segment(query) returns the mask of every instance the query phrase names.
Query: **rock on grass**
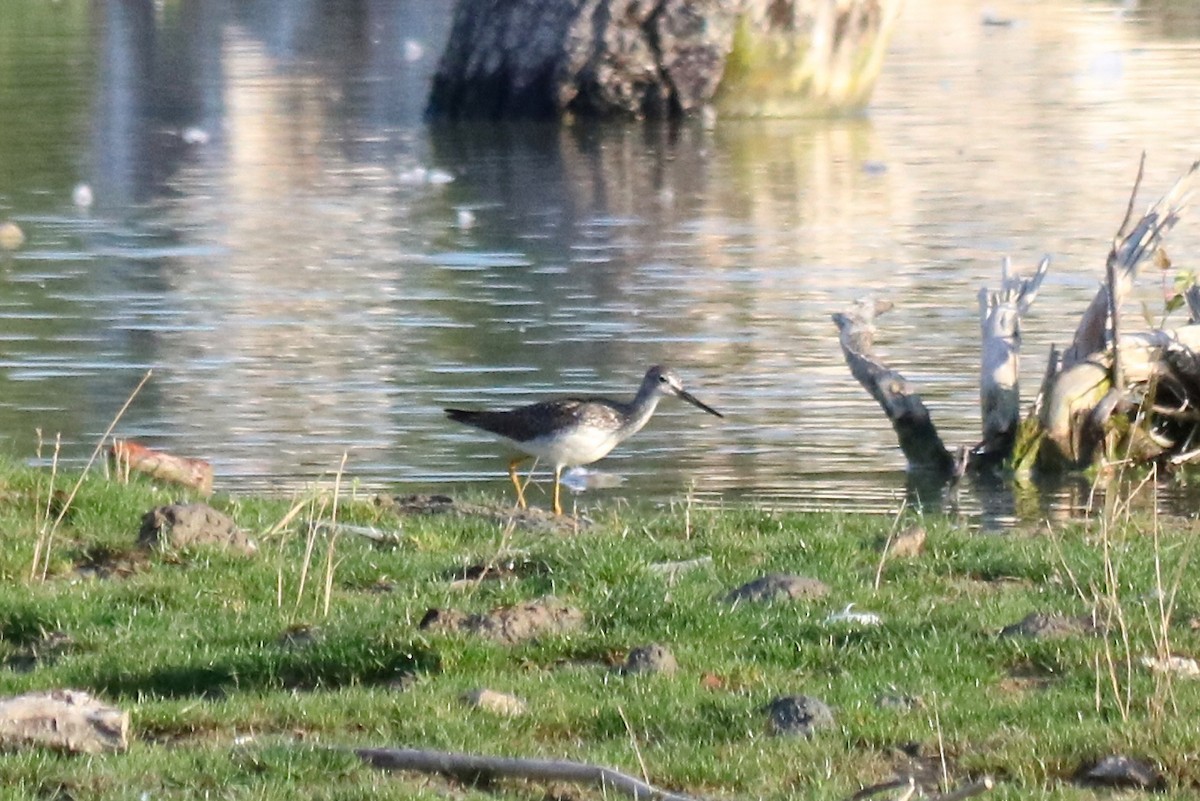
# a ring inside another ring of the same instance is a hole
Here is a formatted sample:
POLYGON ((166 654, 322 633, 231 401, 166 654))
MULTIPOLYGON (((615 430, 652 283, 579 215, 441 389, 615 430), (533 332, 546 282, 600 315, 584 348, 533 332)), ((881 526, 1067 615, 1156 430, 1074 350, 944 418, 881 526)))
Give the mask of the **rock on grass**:
POLYGON ((1051 639, 1086 633, 1095 633, 1095 625, 1090 617, 1069 617, 1056 613, 1031 613, 1021 620, 1002 629, 999 636, 1004 637, 1024 637, 1036 639, 1051 639))
POLYGON ((497 715, 508 717, 514 717, 526 713, 526 705, 522 700, 513 695, 492 690, 485 688, 481 688, 465 694, 462 699, 468 706, 490 712, 497 715))
POLYGON ((678 670, 678 664, 672 652, 664 646, 655 643, 645 646, 636 648, 630 652, 619 672, 626 674, 649 673, 659 673, 667 675, 674 675, 678 670))
POLYGON ((1159 790, 1166 784, 1160 772, 1147 762, 1122 755, 1109 755, 1089 766, 1082 767, 1076 775, 1077 782, 1085 785, 1144 790, 1159 790))
POLYGON ((811 737, 818 731, 834 727, 834 717, 831 709, 822 701, 814 697, 803 695, 777 697, 767 705, 768 723, 772 733, 778 735, 794 735, 811 737))
POLYGON ((85 692, 64 689, 47 692, 36 692, 0 699, 0 748, 46 748, 72 754, 94 754, 125 751, 128 747, 129 713, 98 701, 85 692))
POLYGON ((522 604, 498 608, 484 614, 469 614, 453 609, 431 609, 427 611, 419 625, 420 629, 432 632, 467 632, 507 644, 513 644, 530 640, 542 635, 566 633, 580 629, 585 621, 583 611, 552 598, 544 598, 522 604))
POLYGON ((729 592, 725 597, 727 603, 752 602, 760 603, 781 600, 813 600, 821 598, 829 593, 829 587, 817 579, 789 574, 776 573, 766 575, 745 584, 729 592))
POLYGON ((232 518, 203 503, 162 505, 149 511, 143 516, 137 544, 144 548, 184 549, 197 546, 213 546, 250 556, 257 552, 257 545, 240 530, 232 518))

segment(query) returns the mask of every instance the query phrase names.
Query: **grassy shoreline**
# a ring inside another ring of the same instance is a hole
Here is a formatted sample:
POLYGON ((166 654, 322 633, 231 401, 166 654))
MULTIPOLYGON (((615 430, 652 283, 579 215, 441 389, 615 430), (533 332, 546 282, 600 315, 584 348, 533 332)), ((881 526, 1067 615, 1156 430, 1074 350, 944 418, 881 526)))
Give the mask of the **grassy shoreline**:
MULTIPOLYGON (((929 537, 919 556, 885 559, 878 589, 873 588, 892 520, 865 516, 780 512, 743 504, 716 509, 597 507, 578 532, 505 526, 490 514, 400 514, 347 492, 337 499, 337 521, 396 532, 397 541, 383 545, 349 533, 313 536, 297 520, 332 518, 333 493, 318 493, 282 528, 295 498, 217 498, 210 501, 259 542, 251 557, 207 549, 141 552, 134 547, 143 513, 182 497, 179 490, 87 477, 49 544, 46 578, 30 578, 36 543, 49 527, 50 472, 2 463, 0 472, 0 693, 67 687, 86 690, 131 712, 133 735, 128 753, 82 758, 26 750, 0 754, 0 797, 125 798, 385 798, 604 796, 598 791, 511 781, 484 790, 415 774, 383 774, 325 746, 408 747, 585 761, 648 777, 655 785, 700 797, 839 799, 908 771, 955 786, 987 774, 1000 781, 988 798, 1100 798, 1113 792, 1075 783, 1077 769, 1113 753, 1146 760, 1163 774, 1165 798, 1193 797, 1200 777, 1200 679, 1166 676, 1141 665, 1143 655, 1200 655, 1200 592, 1191 558, 1197 527, 1193 521, 1099 520, 1055 528, 981 536, 945 519, 922 520, 929 537), (435 633, 418 627, 430 608, 480 612, 549 596, 581 610, 585 624, 578 630, 509 645, 466 633, 435 633), (771 735, 764 708, 775 696, 817 696, 834 709, 835 725, 811 738, 771 735), (831 589, 823 599, 729 604, 727 592, 769 572, 818 578, 831 589), (1033 612, 1098 617, 1104 634, 1076 631, 1049 638, 998 635, 1033 612), (630 650, 655 642, 670 648, 680 667, 675 674, 626 675, 616 669, 630 650), (516 695, 527 710, 511 717, 466 705, 462 696, 481 687, 516 695), (827 621, 851 603, 882 618, 879 626, 827 621), (650 566, 695 559, 710 560, 671 578, 650 566), (461 580, 482 564, 512 565, 495 578, 461 580)), ((495 509, 494 499, 469 498, 473 509, 495 509)), ((75 477, 58 476, 54 487, 70 489, 75 477)))

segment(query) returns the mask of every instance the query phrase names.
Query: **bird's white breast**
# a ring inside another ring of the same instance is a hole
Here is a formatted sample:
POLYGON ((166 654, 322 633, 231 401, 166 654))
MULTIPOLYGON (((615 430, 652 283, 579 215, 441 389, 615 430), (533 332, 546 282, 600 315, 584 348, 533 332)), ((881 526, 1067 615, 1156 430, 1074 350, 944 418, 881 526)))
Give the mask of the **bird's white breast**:
POLYGON ((588 464, 600 459, 609 453, 620 441, 613 432, 585 426, 553 436, 539 437, 522 443, 522 448, 531 454, 554 465, 573 466, 588 464))

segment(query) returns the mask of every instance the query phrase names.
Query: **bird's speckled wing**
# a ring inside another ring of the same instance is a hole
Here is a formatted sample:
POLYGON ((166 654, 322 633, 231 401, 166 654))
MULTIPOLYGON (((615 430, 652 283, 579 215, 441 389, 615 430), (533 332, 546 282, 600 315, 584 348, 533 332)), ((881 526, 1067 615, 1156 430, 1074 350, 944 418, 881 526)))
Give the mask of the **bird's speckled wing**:
POLYGON ((623 420, 620 408, 615 402, 600 398, 563 398, 533 404, 506 411, 480 411, 474 412, 451 409, 446 410, 450 419, 471 425, 517 442, 525 442, 550 435, 580 425, 604 427, 615 431, 620 428, 623 420))

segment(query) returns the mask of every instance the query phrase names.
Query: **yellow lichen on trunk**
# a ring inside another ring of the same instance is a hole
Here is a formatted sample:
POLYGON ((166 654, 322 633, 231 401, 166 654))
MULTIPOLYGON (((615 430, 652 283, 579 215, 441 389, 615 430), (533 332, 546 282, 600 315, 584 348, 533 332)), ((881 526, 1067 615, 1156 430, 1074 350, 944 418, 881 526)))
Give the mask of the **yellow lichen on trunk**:
POLYGON ((805 13, 792 8, 792 19, 780 22, 748 9, 739 20, 715 102, 720 113, 733 116, 778 117, 810 116, 852 112, 866 106, 881 69, 884 53, 901 4, 899 0, 822 0, 809 4, 807 26, 795 21, 805 13))

